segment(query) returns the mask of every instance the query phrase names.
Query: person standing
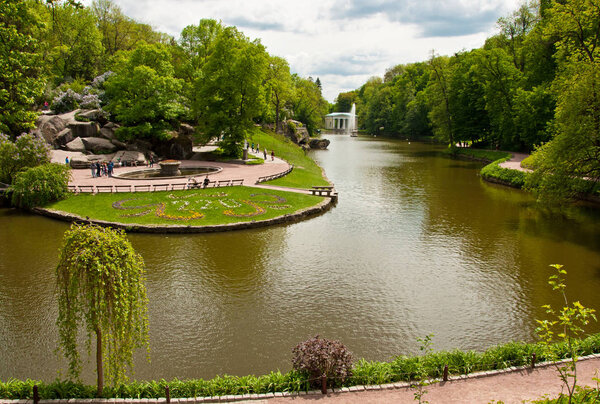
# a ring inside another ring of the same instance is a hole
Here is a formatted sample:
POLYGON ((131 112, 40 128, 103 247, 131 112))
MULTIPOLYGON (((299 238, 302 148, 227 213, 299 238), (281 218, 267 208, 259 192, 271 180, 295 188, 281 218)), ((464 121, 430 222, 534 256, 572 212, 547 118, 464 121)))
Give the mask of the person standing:
POLYGON ((95 172, 96 166, 95 168, 95 163, 90 163, 91 172, 92 176, 92 178, 95 178, 95 172))
POLYGON ((273 162, 274 160, 274 155, 275 157, 274 150, 272 150, 271 154, 271 158, 273 162))
POLYGON ((108 173, 109 177, 112 177, 114 166, 114 164, 111 160, 108 165, 108 173))
POLYGON ((99 162, 97 162, 95 163, 96 167, 96 177, 101 177, 101 166, 99 162))
POLYGON ((209 174, 207 174, 203 182, 203 188, 207 188, 210 182, 208 175, 209 174))
POLYGON ((68 165, 69 165, 69 159, 68 155, 65 159, 65 164, 68 165))
POLYGON ((267 159, 267 152, 266 147, 263 152, 265 162, 267 159))

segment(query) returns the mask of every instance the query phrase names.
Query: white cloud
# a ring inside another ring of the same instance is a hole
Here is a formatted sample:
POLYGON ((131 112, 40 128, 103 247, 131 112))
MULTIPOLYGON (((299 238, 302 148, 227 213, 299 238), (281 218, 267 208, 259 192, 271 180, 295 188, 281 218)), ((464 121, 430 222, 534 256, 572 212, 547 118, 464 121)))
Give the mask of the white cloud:
MULTIPOLYGON (((449 0, 442 2, 431 0, 307 0, 298 1, 280 0, 153 0, 145 1, 113 0, 128 16, 151 25, 157 29, 177 37, 183 28, 204 18, 220 19, 227 25, 235 25, 250 38, 259 38, 271 54, 281 56, 288 60, 291 70, 303 76, 319 77, 323 85, 324 96, 332 102, 339 92, 356 89, 372 76, 382 76, 387 68, 400 64, 426 60, 432 49, 439 54, 448 54, 481 46, 486 38, 494 32, 496 19, 516 9, 520 0, 449 0)), ((90 4, 92 0, 84 0, 84 4, 90 4)))

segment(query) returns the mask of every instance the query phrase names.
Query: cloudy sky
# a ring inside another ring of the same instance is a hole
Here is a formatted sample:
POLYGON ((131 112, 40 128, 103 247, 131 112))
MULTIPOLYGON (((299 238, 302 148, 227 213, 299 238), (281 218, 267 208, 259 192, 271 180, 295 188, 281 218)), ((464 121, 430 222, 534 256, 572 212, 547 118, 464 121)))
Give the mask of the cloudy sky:
MULTIPOLYGON (((113 0, 128 16, 151 25, 156 29, 178 38, 181 31, 186 25, 197 24, 201 18, 214 18, 228 25, 234 25, 252 39, 260 38, 270 54, 284 57, 289 63, 292 71, 304 77, 320 78, 325 98, 332 102, 338 93, 359 88, 370 76, 383 76, 386 69, 399 64, 426 60, 433 49, 438 54, 450 54, 465 49, 480 47, 486 38, 497 31, 496 22, 498 18, 509 14, 519 6, 520 0, 301 0, 113 0)), ((90 5, 92 0, 84 0, 84 4, 90 5)))

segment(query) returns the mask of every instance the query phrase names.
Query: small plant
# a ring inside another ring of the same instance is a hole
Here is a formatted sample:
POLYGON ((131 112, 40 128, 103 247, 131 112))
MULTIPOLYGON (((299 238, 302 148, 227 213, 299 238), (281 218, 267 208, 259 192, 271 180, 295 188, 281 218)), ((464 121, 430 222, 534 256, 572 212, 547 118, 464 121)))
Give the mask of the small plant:
MULTIPOLYGON (((422 399, 427 394, 428 390, 424 389, 427 384, 426 380, 428 373, 424 366, 419 366, 416 373, 416 379, 418 382, 410 386, 415 390, 414 395, 414 400, 419 402, 419 404, 424 404, 429 402, 422 399)), ((429 334, 422 338, 418 338, 417 340, 420 344, 420 351, 426 356, 432 353, 432 342, 433 334, 429 334)))
POLYGON ((321 377, 326 376, 329 385, 339 385, 352 375, 352 355, 342 343, 338 341, 321 338, 318 335, 297 345, 293 350, 293 356, 292 363, 294 370, 302 372, 308 376, 310 384, 314 387, 321 387, 321 377))
POLYGON ((555 350, 551 349, 555 339, 566 347, 570 360, 561 364, 555 364, 561 380, 568 393, 568 404, 572 403, 573 396, 577 389, 577 367, 578 353, 577 340, 584 332, 584 327, 589 324, 592 319, 596 321, 595 310, 585 307, 578 301, 570 303, 566 295, 566 272, 560 264, 551 265, 557 273, 549 277, 548 284, 562 296, 565 305, 557 311, 549 305, 542 305, 551 320, 535 320, 539 324, 535 331, 539 337, 549 359, 558 360, 555 350), (558 327, 558 334, 554 331, 558 327))

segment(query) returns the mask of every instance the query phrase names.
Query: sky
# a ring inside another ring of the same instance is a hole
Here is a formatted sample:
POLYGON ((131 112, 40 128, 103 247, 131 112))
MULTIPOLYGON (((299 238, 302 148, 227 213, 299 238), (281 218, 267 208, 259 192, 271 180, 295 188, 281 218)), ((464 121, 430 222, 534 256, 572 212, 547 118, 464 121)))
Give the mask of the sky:
MULTIPOLYGON (((270 54, 283 57, 289 62, 291 71, 305 77, 319 78, 322 84, 323 96, 332 103, 339 93, 357 89, 372 76, 382 77, 386 70, 396 65, 427 60, 433 51, 440 55, 450 55, 456 52, 481 47, 486 38, 498 32, 496 23, 499 17, 507 16, 519 7, 519 0, 296 0, 113 0, 127 16, 150 25, 155 29, 179 38, 179 34, 185 26, 198 23, 203 18, 219 19, 226 25, 234 25, 250 39, 259 38, 270 54)), ((90 5, 92 0, 83 0, 84 5, 90 5)))

